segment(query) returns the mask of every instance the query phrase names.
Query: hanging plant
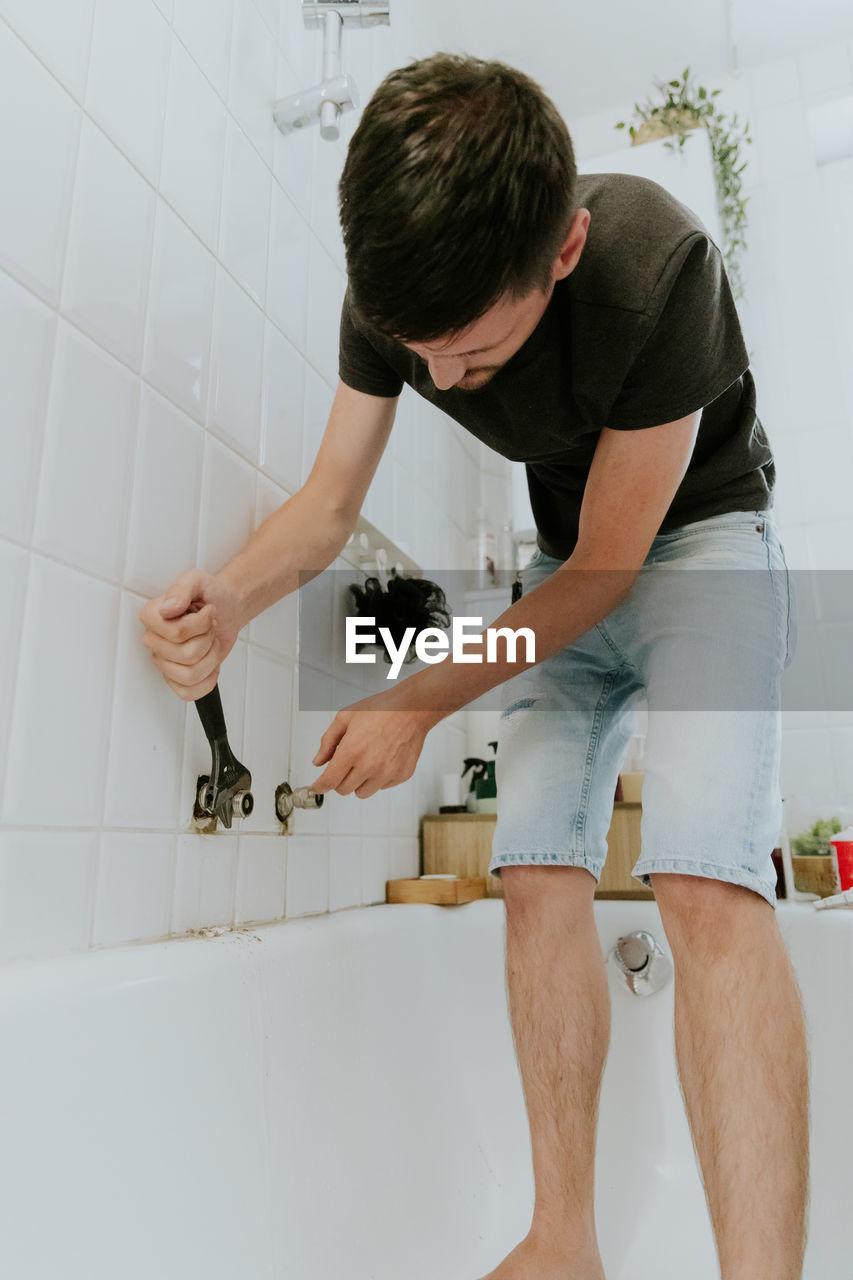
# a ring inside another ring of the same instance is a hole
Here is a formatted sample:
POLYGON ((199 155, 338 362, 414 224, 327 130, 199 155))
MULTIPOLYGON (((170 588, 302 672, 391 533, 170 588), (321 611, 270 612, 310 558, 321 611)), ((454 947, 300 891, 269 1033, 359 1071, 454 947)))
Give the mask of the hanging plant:
POLYGON ((614 126, 618 129, 628 128, 634 146, 659 137, 672 137, 664 146, 673 151, 683 147, 691 130, 704 126, 709 136, 713 158, 717 198, 722 228, 722 252, 733 294, 736 299, 743 297, 744 290, 740 267, 741 255, 746 248, 745 232, 747 223, 746 206, 751 197, 742 195, 743 174, 747 161, 741 159, 741 148, 744 143, 752 144, 748 121, 739 127, 737 113, 730 120, 717 109, 713 100, 722 90, 716 89, 709 93, 706 88, 692 84, 689 66, 680 80, 656 81, 655 86, 664 101, 648 99, 642 104, 635 103, 635 117, 639 122, 639 128, 622 120, 614 126))

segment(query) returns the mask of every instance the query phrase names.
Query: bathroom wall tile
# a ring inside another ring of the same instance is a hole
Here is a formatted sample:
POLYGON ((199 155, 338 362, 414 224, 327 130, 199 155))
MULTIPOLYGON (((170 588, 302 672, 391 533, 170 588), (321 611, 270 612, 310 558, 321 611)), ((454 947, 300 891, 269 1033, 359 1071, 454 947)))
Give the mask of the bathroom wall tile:
POLYGON ((47 418, 44 457, 35 524, 34 546, 93 573, 120 581, 124 562, 129 484, 138 405, 138 383, 128 370, 67 324, 61 323, 58 336, 55 372, 47 418))
POLYGON ((254 812, 242 822, 241 830, 250 833, 256 832, 279 833, 274 801, 276 788, 289 777, 292 667, 249 645, 248 653, 244 747, 244 760, 252 775, 252 790, 255 802, 254 812))
MULTIPOLYGON (((298 643, 298 592, 292 592, 254 618, 249 625, 249 639, 252 644, 257 644, 273 651, 278 657, 296 658, 298 643)), ((270 480, 259 475, 255 524, 256 528, 270 515, 280 507, 288 495, 270 480)))
POLYGON ((284 918, 285 881, 288 841, 280 836, 252 835, 240 834, 239 841, 236 894, 235 923, 271 921, 284 918))
POLYGON ((390 789, 379 791, 369 798, 361 800, 362 832, 366 840, 380 836, 386 836, 389 832, 391 821, 391 806, 390 789))
POLYGON ((159 173, 168 76, 171 32, 163 16, 149 0, 99 0, 95 14, 86 102, 87 111, 146 177, 156 186, 159 173))
POLYGON ((178 837, 171 925, 171 933, 178 934, 206 927, 232 924, 234 917, 236 888, 238 841, 237 835, 220 832, 212 836, 193 834, 178 837))
POLYGON ((172 885, 174 876, 175 842, 174 836, 104 832, 101 837, 92 943, 96 946, 107 946, 137 941, 158 939, 168 935, 170 927, 172 885))
POLYGON ((362 901, 362 840, 357 837, 339 836, 330 840, 329 910, 333 911, 349 907, 360 906, 362 901))
POLYGON ((224 163, 225 135, 227 114, 221 99, 179 40, 174 42, 171 59, 160 186, 160 192, 210 249, 215 252, 218 242, 224 163))
POLYGON ((796 61, 792 59, 783 59, 757 66, 749 69, 747 75, 751 84, 755 103, 757 108, 772 108, 800 97, 801 90, 796 61))
POLYGON ((362 842, 362 902, 366 905, 386 902, 386 887, 390 874, 390 842, 387 838, 365 835, 362 842))
POLYGON ((767 182, 811 172, 814 164, 805 116, 801 102, 797 101, 771 107, 760 108, 757 112, 753 136, 760 155, 763 174, 767 182))
POLYGON ((281 3, 280 11, 279 46, 286 60, 289 69, 298 87, 306 87, 322 78, 321 58, 322 54, 321 42, 317 38, 317 33, 305 27, 301 12, 288 3, 281 3))
POLYGON ((95 0, 2 0, 2 13, 15 31, 76 99, 82 101, 85 89, 95 0))
POLYGON ((404 838, 390 838, 389 843, 389 879, 416 878, 419 874, 419 853, 417 837, 411 837, 404 838))
POLYGON ((277 182, 273 182, 270 222, 269 257, 266 299, 267 314, 301 352, 306 352, 306 314, 309 264, 310 233, 309 226, 290 198, 277 182))
POLYGON ((81 118, 81 110, 5 24, 0 24, 0 152, 3 158, 3 198, 0 202, 0 265, 54 306, 58 304, 81 118))
POLYGON ((0 598, 3 602, 3 608, 0 612, 0 796, 3 792, 3 782, 7 753, 9 731, 18 661, 19 643, 25 598, 29 558, 26 551, 0 539, 0 598))
POLYGON ((0 348, 4 353, 4 374, 0 382, 0 454, 4 460, 0 472, 0 534, 23 542, 28 541, 32 525, 34 502, 57 327, 57 316, 4 273, 0 271, 0 348))
POLYGON ((230 52, 233 20, 233 0, 174 0, 173 28, 179 38, 222 99, 227 99, 230 52))
POLYGON ((165 203, 159 201, 157 211, 144 370, 145 377, 165 395, 197 420, 204 423, 206 415, 215 272, 215 259, 165 203))
POLYGON ((121 603, 115 692, 113 704, 104 819, 107 826, 114 827, 173 830, 179 823, 178 801, 183 757, 185 716, 184 704, 169 687, 151 660, 150 652, 140 643, 144 628, 137 616, 145 598, 123 591, 121 603))
POLYGON ((206 452, 200 522, 198 565, 208 572, 217 573, 231 557, 241 550, 251 534, 253 526, 255 494, 255 472, 230 450, 208 436, 205 443, 206 452))
POLYGON ((302 484, 307 479, 314 464, 326 427, 334 398, 334 394, 329 386, 309 364, 305 369, 304 410, 302 448, 302 484))
POLYGON ((116 645, 118 590, 33 554, 11 733, 2 819, 5 823, 94 827, 100 823, 103 805, 108 719, 116 645))
POLYGON ((272 181, 270 171, 237 124, 229 118, 227 126, 219 252, 220 260, 262 307, 265 303, 270 206, 272 181))
POLYGON ((797 63, 802 94, 805 98, 821 100, 842 92, 853 84, 853 67, 847 46, 842 41, 830 44, 824 44, 805 51, 798 56, 797 63))
POLYGON ((58 334, 55 371, 47 417, 44 452, 35 521, 34 546, 82 568, 120 582, 124 561, 129 486, 136 429, 139 384, 129 371, 72 327, 61 322, 58 334))
POLYGON ((148 596, 160 595, 178 574, 194 566, 196 558, 198 511, 201 486, 204 439, 203 430, 156 392, 143 384, 136 451, 125 585, 148 596))
MULTIPOLYGON (((283 136, 273 121, 273 169, 275 177, 294 202, 306 220, 310 219, 313 184, 313 142, 310 129, 297 130, 283 136)), ((303 87, 289 66, 284 57, 279 58, 275 96, 276 100, 292 95, 303 87)))
POLYGON ((295 348, 271 322, 266 321, 263 369, 261 464, 265 472, 292 494, 301 486, 305 370, 305 363, 295 348))
POLYGON ((280 32, 280 0, 254 0, 258 10, 276 42, 278 41, 280 32))
POLYGON ((146 303, 150 272, 156 200, 154 191, 124 157, 88 119, 83 123, 62 294, 62 311, 111 352, 137 371, 141 368, 146 303))
POLYGON ((98 839, 95 832, 8 832, 0 833, 0 962, 33 960, 87 950, 92 918, 98 839))
POLYGON ((345 289, 343 274, 323 248, 318 240, 312 235, 310 250, 307 346, 308 357, 315 368, 332 387, 338 384, 338 342, 340 311, 345 289))
POLYGON ((271 114, 276 91, 278 53, 275 39, 263 21, 253 0, 235 0, 233 38, 228 105, 231 111, 267 166, 272 164, 274 120, 271 114))
POLYGON ((264 319, 262 311, 220 266, 217 270, 217 280, 210 368, 209 429, 254 463, 258 462, 260 449, 262 374, 264 342, 264 319))
POLYGON ((287 876, 285 902, 286 918, 327 912, 329 908, 329 841, 326 835, 295 835, 287 838, 287 876))
POLYGON ((319 129, 311 129, 314 148, 311 227, 316 235, 342 272, 347 270, 338 211, 338 186, 345 158, 337 146, 322 138, 319 129))

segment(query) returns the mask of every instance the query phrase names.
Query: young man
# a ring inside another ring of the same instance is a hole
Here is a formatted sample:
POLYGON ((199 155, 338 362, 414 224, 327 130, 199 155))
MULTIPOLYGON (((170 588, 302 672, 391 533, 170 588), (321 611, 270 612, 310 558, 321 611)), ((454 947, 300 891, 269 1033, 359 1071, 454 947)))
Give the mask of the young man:
POLYGON ((505 684, 498 768, 500 809, 491 864, 505 888, 510 1012, 531 1130, 535 1199, 531 1230, 487 1280, 602 1280, 592 1201, 597 1105, 609 1037, 608 989, 592 913, 616 779, 638 697, 649 704, 642 856, 633 873, 653 886, 676 965, 676 1041, 681 1081, 716 1238, 723 1280, 794 1280, 802 1274, 808 1171, 807 1058, 799 994, 776 921, 772 851, 780 821, 778 679, 791 651, 787 572, 772 514, 773 459, 755 410, 754 383, 719 251, 693 214, 654 183, 617 174, 577 176, 571 140, 554 106, 526 76, 504 65, 438 54, 389 75, 367 106, 350 145, 339 193, 350 284, 341 319, 341 380, 317 461, 307 482, 217 576, 190 571, 141 612, 154 661, 180 697, 193 700, 208 691, 244 622, 296 587, 299 568, 331 563, 351 530, 392 426, 397 398, 405 382, 505 456, 526 461, 540 550, 525 574, 524 595, 495 624, 535 631, 536 664, 437 665, 339 712, 320 742, 317 789, 365 797, 410 778, 429 728, 491 687, 505 684), (749 608, 710 609, 702 575, 658 571, 700 565, 754 570, 749 608))

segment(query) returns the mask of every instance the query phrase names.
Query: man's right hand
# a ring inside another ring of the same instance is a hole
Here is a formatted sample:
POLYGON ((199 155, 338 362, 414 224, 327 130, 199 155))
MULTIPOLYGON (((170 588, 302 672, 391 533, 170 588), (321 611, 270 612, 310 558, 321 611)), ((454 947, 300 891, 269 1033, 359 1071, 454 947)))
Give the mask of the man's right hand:
POLYGON ((180 575, 166 592, 146 603, 139 613, 140 621, 147 627, 141 641, 151 652, 153 662, 173 691, 184 701, 195 701, 212 690, 218 679, 221 663, 233 647, 243 623, 240 619, 236 591, 216 576, 197 570, 190 570, 180 575))

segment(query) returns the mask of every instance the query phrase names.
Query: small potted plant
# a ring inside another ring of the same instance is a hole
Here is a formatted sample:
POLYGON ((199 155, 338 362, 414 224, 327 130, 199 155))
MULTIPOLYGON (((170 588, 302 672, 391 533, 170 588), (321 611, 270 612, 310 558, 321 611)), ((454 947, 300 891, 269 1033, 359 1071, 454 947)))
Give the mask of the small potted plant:
POLYGON ((826 897, 837 892, 839 887, 836 859, 831 846, 831 837, 841 831, 841 824, 837 816, 827 819, 818 819, 811 828, 802 832, 791 840, 792 862, 795 889, 800 892, 813 893, 820 897, 826 897))
POLYGON ((739 128, 737 113, 729 120, 712 101, 722 90, 716 89, 709 93, 706 87, 692 84, 689 67, 684 70, 681 79, 654 83, 663 100, 654 102, 650 97, 642 104, 635 104, 635 118, 640 122, 637 127, 622 120, 614 126, 618 129, 628 128, 633 146, 670 135, 674 140, 664 145, 671 150, 684 147, 690 131, 702 127, 708 132, 713 157, 716 191, 722 229, 721 250, 735 300, 743 297, 744 290, 740 269, 740 255, 745 248, 746 206, 750 197, 742 195, 742 175, 747 162, 741 159, 741 143, 752 143, 747 122, 739 128))

